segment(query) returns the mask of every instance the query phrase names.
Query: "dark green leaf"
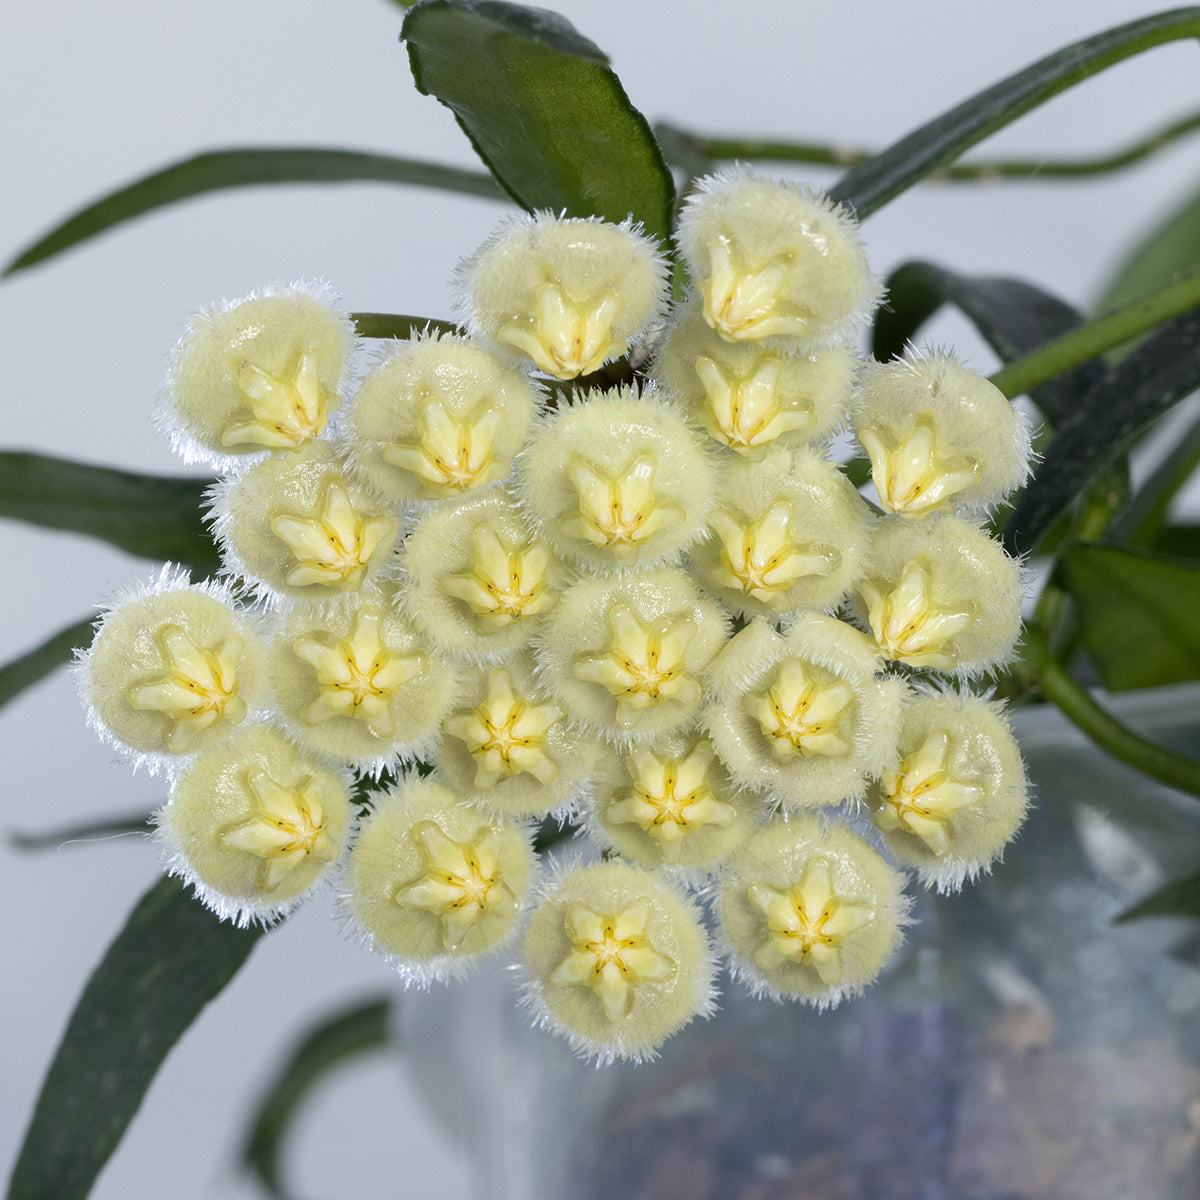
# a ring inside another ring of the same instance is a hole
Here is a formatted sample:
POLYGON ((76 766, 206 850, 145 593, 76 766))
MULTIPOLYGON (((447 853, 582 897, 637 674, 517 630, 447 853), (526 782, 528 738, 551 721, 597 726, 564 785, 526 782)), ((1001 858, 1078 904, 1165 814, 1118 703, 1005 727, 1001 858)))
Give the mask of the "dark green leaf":
POLYGON ((202 521, 201 506, 211 479, 142 475, 74 461, 21 452, 0 452, 0 516, 98 538, 139 557, 178 562, 205 576, 213 573, 221 566, 217 549, 202 521))
POLYGON ((57 849, 71 843, 93 842, 131 834, 148 834, 151 829, 149 814, 139 813, 134 815, 87 822, 37 833, 10 832, 8 840, 18 850, 33 851, 47 849, 57 849))
POLYGON ((493 199, 503 199, 503 194, 487 174, 421 161, 347 150, 294 147, 251 147, 203 153, 152 173, 82 209, 21 252, 4 270, 5 276, 31 266, 111 228, 146 213, 204 193, 229 188, 270 184, 331 183, 377 181, 443 189, 493 199))
POLYGON ((1113 521, 1105 532, 1104 541, 1114 543, 1128 543, 1156 548, 1166 553, 1178 553, 1160 542, 1164 536, 1168 510, 1175 495, 1191 479, 1200 460, 1200 419, 1179 440, 1140 487, 1130 503, 1113 521))
POLYGON ((1112 692, 1200 679, 1200 567, 1150 552, 1091 543, 1077 543, 1066 550, 1061 559, 1062 577, 1075 602, 1081 638, 1097 668, 1104 686, 1112 692))
POLYGON ((351 314, 357 333, 363 338, 404 339, 429 329, 441 333, 462 333, 461 328, 453 323, 438 319, 398 314, 367 312, 357 312, 351 314))
POLYGON ((289 1053, 282 1068, 270 1084, 259 1102, 250 1132, 241 1152, 243 1164, 253 1172, 272 1195, 281 1198, 287 1195, 282 1169, 282 1156, 287 1130, 297 1109, 323 1078, 351 1058, 387 1047, 391 1002, 381 997, 350 1008, 318 1023, 307 1031, 289 1053))
POLYGON ((47 1074, 11 1180, 8 1200, 81 1200, 112 1153, 167 1053, 204 1007, 232 979, 263 931, 225 924, 186 893, 179 880, 163 879, 146 893, 87 984, 47 1074))
POLYGON ((1200 7, 1187 7, 1164 12, 1125 24, 1073 44, 996 83, 924 125, 847 173, 831 192, 834 198, 851 205, 861 220, 934 171, 954 161, 970 147, 1060 93, 1124 59, 1173 40, 1200 36, 1200 7))
MULTIPOLYGON (((1084 316, 1067 303, 1036 286, 1017 279, 965 276, 927 262, 910 262, 899 267, 887 281, 887 305, 877 313, 873 334, 873 356, 882 362, 899 356, 921 327, 945 302, 955 305, 967 316, 1004 363, 1025 355, 1039 345, 1081 325, 1084 316)), ((1048 421, 1056 423, 1104 373, 1101 364, 1091 362, 1033 390, 1032 397, 1048 421)))
POLYGON ((1162 554, 1180 558, 1194 559, 1200 562, 1200 524, 1166 525, 1159 531, 1150 547, 1162 554))
POLYGON ((1005 548, 1018 555, 1032 552, 1054 520, 1078 498, 1109 464, 1118 459, 1149 424, 1200 386, 1200 308, 1167 323, 1111 368, 1063 419, 1031 483, 1020 496, 1004 531, 1005 548))
POLYGON ((94 615, 65 628, 23 655, 0 667, 0 708, 26 689, 32 686, 72 659, 75 649, 90 645, 93 635, 94 615))
POLYGON ((529 211, 548 209, 579 217, 596 216, 618 222, 630 215, 642 222, 647 232, 662 239, 669 236, 673 181, 646 120, 631 104, 604 53, 563 18, 545 10, 483 0, 423 0, 406 16, 402 30, 417 87, 449 107, 485 164, 514 199, 529 211))
POLYGON ((1121 922, 1155 916, 1172 916, 1200 918, 1200 873, 1173 882, 1164 886, 1145 899, 1121 913, 1115 920, 1121 922))

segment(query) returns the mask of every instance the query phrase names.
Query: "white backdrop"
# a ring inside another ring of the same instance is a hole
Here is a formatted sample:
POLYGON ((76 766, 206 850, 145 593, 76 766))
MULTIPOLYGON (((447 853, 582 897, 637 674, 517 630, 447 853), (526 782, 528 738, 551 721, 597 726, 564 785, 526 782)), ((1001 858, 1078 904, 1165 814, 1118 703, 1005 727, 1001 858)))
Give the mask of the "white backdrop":
MULTIPOLYGON (((140 174, 201 149, 250 144, 338 145, 471 164, 470 149, 446 111, 414 90, 397 36, 402 12, 384 0, 213 0, 187 7, 136 0, 9 5, 1 21, 5 64, 0 80, 5 185, 0 195, 0 257, 6 258, 78 205, 140 174)), ((386 185, 261 189, 212 195, 123 228, 0 286, 4 444, 159 473, 181 470, 146 417, 168 350, 190 310, 272 281, 327 276, 353 308, 449 316, 448 273, 502 214, 496 204, 386 185)), ((694 0, 685 9, 656 0, 561 0, 555 6, 610 53, 632 99, 650 116, 704 129, 881 145, 1001 76, 1077 37, 1155 10, 1134 0, 1095 0, 1087 6, 1016 0, 989 6, 942 0, 740 1, 694 0)), ((247 1107, 259 1081, 300 1027, 326 1007, 394 986, 386 968, 340 938, 319 905, 263 941, 242 973, 173 1053, 94 1194, 101 1200, 254 1196, 231 1165, 247 1107)), ((920 188, 897 201, 864 227, 869 256, 881 275, 907 258, 931 258, 968 271, 1025 275, 1084 304, 1135 234, 1200 182, 1200 142, 1187 143, 1106 182, 920 188)), ((157 869, 151 848, 129 839, 26 855, 0 844, 0 912, 4 912, 0 1005, 4 1068, 0 1073, 0 1160, 9 1171, 44 1070, 89 970, 157 869)), ((370 1195, 450 1200, 480 1194, 466 1163, 421 1107, 414 1087, 389 1060, 350 1069, 304 1114, 289 1160, 305 1196, 333 1200, 370 1195)), ((152 806, 163 797, 156 781, 130 777, 87 732, 69 680, 60 674, 0 714, 0 829, 37 829, 152 806)), ((1197 103, 1197 46, 1181 42, 1106 73, 993 139, 982 152, 1064 155, 1114 147, 1197 103)), ((0 522, 4 606, 0 662, 23 651, 150 566, 91 542, 0 522)), ((961 321, 947 316, 931 332, 986 370, 993 360, 961 321)), ((829 183, 828 171, 797 172, 798 177, 829 183)))

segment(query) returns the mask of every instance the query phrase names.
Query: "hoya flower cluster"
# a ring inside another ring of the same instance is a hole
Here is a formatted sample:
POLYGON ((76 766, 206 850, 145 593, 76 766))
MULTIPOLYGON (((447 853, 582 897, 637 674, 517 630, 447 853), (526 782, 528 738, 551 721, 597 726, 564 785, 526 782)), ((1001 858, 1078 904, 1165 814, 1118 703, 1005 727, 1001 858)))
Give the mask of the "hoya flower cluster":
POLYGON ((880 298, 851 218, 822 196, 743 172, 706 180, 684 208, 677 246, 692 283, 669 311, 665 252, 633 226, 541 215, 509 221, 460 267, 466 333, 413 335, 366 359, 334 297, 313 286, 275 288, 195 317, 175 354, 160 418, 183 455, 224 471, 211 505, 226 578, 197 584, 171 569, 109 610, 81 673, 95 725, 133 759, 170 776, 172 797, 156 818, 167 861, 222 916, 269 921, 331 879, 350 923, 412 982, 458 975, 501 946, 517 957, 536 1018, 596 1057, 644 1057, 713 1002, 718 959, 754 991, 828 1006, 872 983, 898 945, 906 918, 904 868, 946 891, 990 866, 1021 823, 1027 792, 1021 760, 1000 706, 965 687, 1009 656, 1019 633, 1019 568, 980 527, 980 518, 1025 478, 1029 438, 1003 395, 946 354, 912 355, 892 364, 862 363, 850 339, 880 298), (871 460, 878 506, 863 498, 828 452, 834 435, 850 427, 871 460), (591 846, 551 862, 534 851, 534 832, 548 817, 576 822, 591 846), (593 385, 604 365, 623 384, 593 385))

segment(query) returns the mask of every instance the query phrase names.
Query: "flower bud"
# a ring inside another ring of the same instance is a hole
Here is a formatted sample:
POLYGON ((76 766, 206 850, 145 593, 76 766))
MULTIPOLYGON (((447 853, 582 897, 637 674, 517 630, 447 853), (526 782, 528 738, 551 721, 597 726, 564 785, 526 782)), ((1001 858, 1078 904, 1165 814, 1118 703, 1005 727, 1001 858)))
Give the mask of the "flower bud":
POLYGON ((714 968, 707 938, 694 904, 654 875, 618 862, 565 871, 550 885, 531 917, 524 941, 523 960, 528 975, 527 998, 539 1021, 569 1040, 575 1052, 607 1062, 617 1058, 640 1060, 653 1057, 662 1042, 698 1015, 708 1016, 712 1009, 714 968))
POLYGON ((542 371, 564 381, 596 371, 604 362, 626 355, 631 344, 659 314, 665 295, 666 267, 654 243, 629 221, 616 225, 596 219, 565 218, 544 212, 509 220, 459 268, 473 332, 522 355, 542 371))

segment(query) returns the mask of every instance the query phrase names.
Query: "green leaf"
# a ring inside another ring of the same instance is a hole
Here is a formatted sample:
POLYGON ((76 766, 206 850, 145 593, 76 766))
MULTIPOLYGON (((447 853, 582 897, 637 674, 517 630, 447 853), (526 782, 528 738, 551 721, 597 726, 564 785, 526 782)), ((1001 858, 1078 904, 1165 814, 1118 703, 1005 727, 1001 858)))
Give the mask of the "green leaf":
POLYGON ((1150 293, 1180 273, 1200 265, 1200 191, 1197 191, 1155 228, 1140 239, 1128 252, 1104 288, 1095 306, 1095 311, 1100 312, 1126 304, 1150 293))
POLYGON ((4 269, 5 277, 56 255, 111 228, 152 211, 207 192, 238 187, 273 184, 335 183, 377 181, 435 188, 493 199, 505 198, 493 180, 485 173, 411 159, 348 150, 298 147, 251 147, 202 153, 152 173, 79 210, 18 254, 4 269))
POLYGON ((0 708, 61 666, 72 660, 75 649, 90 645, 93 635, 94 615, 66 627, 26 653, 0 667, 0 708))
POLYGON ((24 851, 35 851, 47 849, 58 849, 68 844, 101 841, 120 836, 135 834, 147 835, 151 832, 150 814, 142 812, 136 814, 80 823, 37 833, 26 833, 11 830, 7 839, 14 848, 24 851))
POLYGON ((1200 386, 1200 308, 1168 322, 1107 371, 1103 377, 1063 419, 1032 481, 1020 495, 1004 531, 1004 542, 1009 551, 1019 555, 1033 552, 1050 526, 1088 487, 1108 465, 1121 456, 1148 425, 1200 386))
POLYGON ((8 1200, 82 1200, 116 1146, 167 1053, 204 1007, 229 982, 246 958, 264 930, 242 929, 221 921, 187 894, 179 880, 163 879, 145 894, 90 979, 72 1015, 45 1080, 10 1183, 8 1200))
POLYGON ((213 574, 221 565, 218 551, 202 520, 201 507, 211 479, 145 475, 30 453, 0 451, 0 515, 48 528, 73 532, 99 538, 135 556, 181 563, 201 575, 213 574))
POLYGON ((1200 567, 1148 551, 1080 542, 1067 548, 1061 559, 1062 577, 1075 602, 1081 637, 1107 689, 1113 692, 1200 679, 1200 567))
POLYGON ((250 1132, 241 1152, 242 1163, 256 1176, 272 1196, 282 1199, 287 1193, 282 1175, 284 1145, 288 1129, 297 1109, 327 1075, 349 1059, 387 1047, 391 1004, 386 998, 378 998, 345 1010, 312 1026, 291 1050, 279 1072, 268 1086, 257 1107, 250 1132))
MULTIPOLYGON (((877 313, 873 333, 872 355, 882 362, 898 357, 920 328, 945 303, 953 304, 965 314, 1000 358, 1007 363, 1028 353, 1038 345, 1080 326, 1084 317, 1074 307, 1040 288, 1015 278, 965 276, 932 263, 915 261, 901 265, 887 280, 887 305, 877 313)), ((1101 365, 1091 362, 1033 390, 1032 397, 1047 420, 1055 424, 1104 373, 1101 365)))
POLYGON ((948 165, 977 143, 1058 94, 1120 61, 1170 41, 1200 36, 1200 7, 1187 7, 1155 14, 1106 31, 1063 48, 967 99, 848 172, 830 193, 834 198, 850 205, 861 220, 942 166, 948 165))
POLYGON ((508 193, 528 211, 547 209, 577 217, 598 216, 618 223, 631 214, 652 235, 665 239, 669 235, 673 181, 647 121, 631 104, 604 53, 563 18, 545 10, 483 0, 422 0, 405 18, 402 30, 417 87, 449 107, 485 164, 508 193))
POLYGON ((1118 544, 1127 543, 1155 548, 1167 553, 1191 554, 1192 550, 1176 551, 1163 544, 1162 539, 1170 535, 1166 527, 1169 508, 1176 494, 1192 477, 1200 461, 1200 420, 1196 420, 1180 438, 1140 487, 1129 505, 1120 512, 1105 531, 1104 541, 1118 544))
POLYGON ((1194 559, 1200 562, 1200 524, 1172 524, 1164 527, 1157 533, 1150 547, 1160 553, 1178 558, 1194 559))
POLYGON ((1200 873, 1169 883, 1117 916, 1114 921, 1121 922, 1155 916, 1173 916, 1200 919, 1200 873))
POLYGON ((462 334, 462 329, 454 323, 438 319, 398 314, 371 312, 355 312, 350 315, 359 336, 366 338, 389 339, 406 339, 427 329, 446 334, 462 334))

